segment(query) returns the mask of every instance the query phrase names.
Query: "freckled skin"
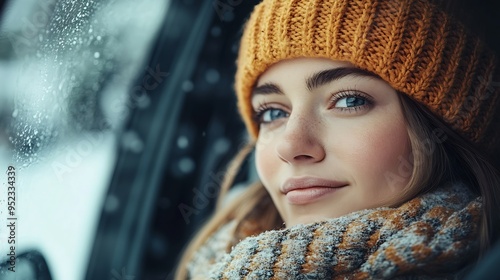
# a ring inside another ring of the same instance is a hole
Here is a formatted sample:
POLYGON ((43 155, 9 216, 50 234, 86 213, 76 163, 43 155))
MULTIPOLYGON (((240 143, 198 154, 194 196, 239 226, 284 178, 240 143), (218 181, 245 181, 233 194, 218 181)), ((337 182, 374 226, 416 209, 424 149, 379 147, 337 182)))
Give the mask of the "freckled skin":
POLYGON ((271 108, 277 108, 289 114, 285 117, 280 117, 261 125, 256 150, 256 166, 261 180, 271 196, 287 227, 302 223, 309 223, 328 218, 338 217, 354 211, 381 206, 398 197, 409 180, 408 174, 400 174, 401 161, 410 159, 411 148, 402 110, 396 91, 381 79, 370 77, 348 76, 328 83, 310 91, 306 85, 306 79, 316 72, 341 67, 354 67, 350 63, 317 58, 300 58, 279 62, 268 69, 258 80, 257 86, 269 83, 277 84, 285 94, 257 94, 253 96, 252 103, 255 110, 263 104, 271 108), (311 176, 348 183, 347 186, 330 193, 311 203, 299 205, 291 203, 279 189, 289 177, 311 176), (371 98, 370 104, 347 112, 336 107, 344 105, 340 101, 332 102, 332 96, 347 89, 351 92, 359 91, 371 98), (392 180, 388 173, 398 176, 399 180, 392 180))

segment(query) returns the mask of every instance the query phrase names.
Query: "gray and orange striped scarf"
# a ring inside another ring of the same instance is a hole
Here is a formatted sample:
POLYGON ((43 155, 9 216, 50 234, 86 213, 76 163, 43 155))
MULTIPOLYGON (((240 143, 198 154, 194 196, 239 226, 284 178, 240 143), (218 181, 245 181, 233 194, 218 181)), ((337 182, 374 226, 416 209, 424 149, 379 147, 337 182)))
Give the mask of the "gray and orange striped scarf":
POLYGON ((451 187, 444 187, 413 199, 397 208, 384 207, 359 211, 337 218, 311 224, 299 225, 287 229, 267 231, 241 240, 229 253, 224 253, 224 247, 231 238, 231 234, 234 230, 234 225, 228 224, 215 233, 195 255, 188 268, 192 279, 388 279, 392 278, 413 279, 454 279, 460 272, 463 267, 471 263, 476 257, 479 244, 477 237, 482 205, 480 198, 476 197, 464 185, 456 184, 451 187))

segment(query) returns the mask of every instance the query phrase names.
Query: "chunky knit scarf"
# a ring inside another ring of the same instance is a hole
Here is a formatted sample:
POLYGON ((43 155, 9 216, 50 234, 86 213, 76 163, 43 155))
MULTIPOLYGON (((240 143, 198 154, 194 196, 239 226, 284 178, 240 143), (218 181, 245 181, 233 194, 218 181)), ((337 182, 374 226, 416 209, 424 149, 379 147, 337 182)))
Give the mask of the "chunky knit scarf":
POLYGON ((342 217, 316 223, 296 226, 287 229, 267 231, 255 236, 245 238, 232 248, 231 253, 225 254, 223 247, 230 241, 234 223, 222 227, 198 252, 189 266, 191 277, 197 279, 382 279, 396 278, 413 279, 455 278, 463 267, 471 263, 476 256, 478 248, 477 236, 482 204, 481 199, 476 197, 463 185, 455 185, 428 193, 411 200, 397 208, 383 207, 355 212, 342 217))

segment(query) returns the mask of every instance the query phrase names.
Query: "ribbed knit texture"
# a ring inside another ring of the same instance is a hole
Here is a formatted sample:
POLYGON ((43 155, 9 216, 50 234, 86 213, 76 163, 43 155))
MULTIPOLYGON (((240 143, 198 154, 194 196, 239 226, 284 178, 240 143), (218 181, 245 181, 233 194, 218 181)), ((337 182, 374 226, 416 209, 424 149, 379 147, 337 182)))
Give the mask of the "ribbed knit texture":
POLYGON ((341 217, 307 225, 298 225, 288 229, 267 231, 255 236, 245 238, 236 245, 229 254, 225 254, 219 241, 224 239, 228 243, 233 233, 224 227, 198 251, 190 266, 190 276, 195 279, 385 279, 396 277, 409 277, 413 279, 452 279, 468 264, 476 257, 478 246, 477 234, 481 211, 481 198, 475 198, 464 185, 456 185, 432 192, 413 199, 397 208, 385 207, 359 211, 341 217))
POLYGON ((463 27, 427 1, 421 0, 285 0, 265 0, 256 6, 245 27, 237 63, 236 88, 240 112, 251 135, 257 137, 259 128, 252 118, 251 94, 258 77, 271 65, 282 60, 300 57, 320 57, 351 62, 358 67, 375 73, 397 90, 406 94, 425 105, 461 134, 473 142, 483 144, 496 152, 500 148, 499 129, 493 126, 500 122, 499 97, 499 88, 493 86, 492 81, 500 82, 500 73, 497 69, 495 55, 476 37, 467 35, 463 27))

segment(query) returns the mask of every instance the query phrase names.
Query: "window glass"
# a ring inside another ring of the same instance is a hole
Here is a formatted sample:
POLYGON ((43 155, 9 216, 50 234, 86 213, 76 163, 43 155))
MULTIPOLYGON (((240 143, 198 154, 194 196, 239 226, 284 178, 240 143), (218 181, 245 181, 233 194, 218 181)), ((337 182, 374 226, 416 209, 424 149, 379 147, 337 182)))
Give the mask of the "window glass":
MULTIPOLYGON (((80 279, 84 276, 96 227, 102 207, 116 207, 117 201, 103 201, 115 162, 117 145, 125 145, 132 149, 141 150, 143 145, 133 134, 118 140, 117 136, 131 111, 139 107, 147 110, 150 102, 144 94, 135 99, 129 98, 132 89, 140 90, 143 85, 135 80, 140 73, 149 72, 153 78, 163 74, 145 63, 170 2, 163 0, 107 0, 103 1, 83 0, 74 1, 40 0, 17 0, 8 2, 3 7, 0 28, 0 175, 2 185, 7 183, 6 171, 9 166, 15 167, 15 187, 16 206, 12 216, 6 211, 7 188, 0 189, 0 219, 5 226, 8 217, 16 217, 16 255, 29 250, 39 250, 45 257, 54 279, 80 279)), ((0 242, 0 252, 9 252, 11 246, 6 242, 0 242)), ((0 230, 0 240, 7 240, 9 231, 0 230)))

